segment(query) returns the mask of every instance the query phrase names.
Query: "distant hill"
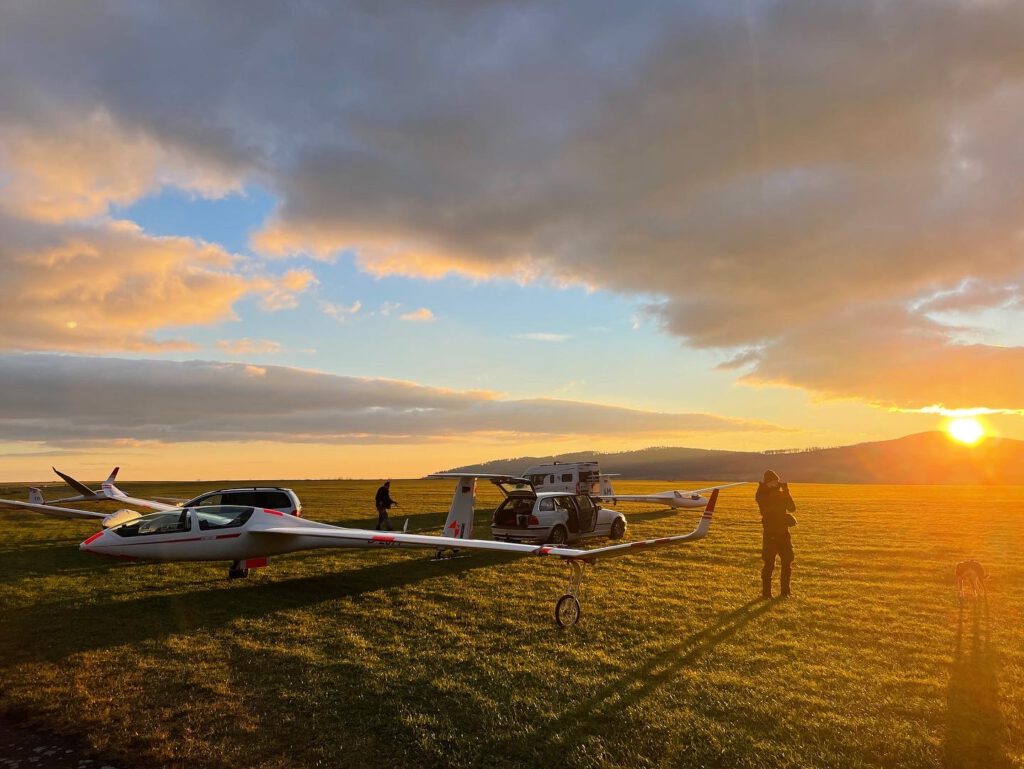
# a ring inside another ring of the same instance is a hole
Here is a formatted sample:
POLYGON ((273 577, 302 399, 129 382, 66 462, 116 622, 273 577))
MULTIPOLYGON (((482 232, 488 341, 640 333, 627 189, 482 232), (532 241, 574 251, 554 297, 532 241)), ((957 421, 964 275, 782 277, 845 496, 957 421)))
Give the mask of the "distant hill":
POLYGON ((532 465, 548 463, 555 459, 562 462, 598 460, 603 471, 620 473, 624 478, 746 480, 758 478, 766 468, 772 468, 785 478, 797 482, 922 484, 1024 484, 1024 441, 991 437, 972 447, 954 443, 942 432, 927 432, 891 440, 865 443, 842 447, 791 452, 743 452, 674 447, 661 447, 618 453, 582 452, 543 457, 522 457, 496 460, 451 469, 455 471, 519 474, 532 465))

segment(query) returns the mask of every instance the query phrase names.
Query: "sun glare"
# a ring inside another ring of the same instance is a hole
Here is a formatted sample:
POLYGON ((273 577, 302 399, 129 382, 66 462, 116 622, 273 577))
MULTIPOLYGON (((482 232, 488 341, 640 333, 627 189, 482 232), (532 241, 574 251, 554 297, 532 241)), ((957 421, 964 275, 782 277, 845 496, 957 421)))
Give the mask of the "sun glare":
POLYGON ((966 418, 958 418, 949 422, 946 429, 951 438, 958 442, 969 445, 977 443, 984 436, 984 429, 978 420, 973 418, 968 417, 966 418))

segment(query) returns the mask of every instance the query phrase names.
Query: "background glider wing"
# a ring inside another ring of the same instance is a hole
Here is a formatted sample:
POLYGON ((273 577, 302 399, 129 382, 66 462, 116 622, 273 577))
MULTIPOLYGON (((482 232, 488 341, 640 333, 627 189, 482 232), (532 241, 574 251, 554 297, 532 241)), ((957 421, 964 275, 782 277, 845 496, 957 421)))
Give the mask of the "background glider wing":
POLYGON ((84 519, 101 521, 109 516, 109 514, 55 506, 42 503, 24 502, 12 500, 0 500, 0 507, 16 509, 27 509, 55 517, 70 519, 84 519))

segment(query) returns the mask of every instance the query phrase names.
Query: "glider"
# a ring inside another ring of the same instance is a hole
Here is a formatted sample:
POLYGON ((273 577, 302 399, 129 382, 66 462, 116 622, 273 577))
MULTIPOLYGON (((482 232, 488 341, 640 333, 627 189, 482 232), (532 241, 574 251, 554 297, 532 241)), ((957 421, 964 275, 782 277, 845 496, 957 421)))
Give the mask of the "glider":
POLYGON ((620 502, 632 502, 658 504, 662 504, 674 509, 689 508, 703 508, 708 502, 708 497, 701 496, 705 493, 746 484, 746 481, 723 484, 692 490, 671 490, 649 494, 615 494, 608 479, 616 474, 601 474, 601 492, 596 498, 614 505, 620 502))
POLYGON ((269 557, 300 551, 327 548, 425 548, 439 552, 469 550, 559 558, 570 567, 569 585, 555 605, 555 618, 560 626, 576 625, 581 615, 579 594, 586 567, 600 559, 618 557, 648 549, 679 545, 703 539, 708 533, 719 491, 714 489, 697 527, 690 533, 611 545, 590 550, 471 539, 475 485, 466 478, 459 478, 444 530, 460 534, 453 537, 346 528, 297 517, 274 510, 241 506, 221 506, 181 508, 149 514, 132 521, 97 532, 80 544, 81 551, 120 558, 168 561, 232 561, 228 577, 247 577, 249 569, 267 566, 269 557))
POLYGON ((106 501, 111 500, 132 503, 132 499, 123 494, 119 497, 108 496, 104 491, 108 488, 117 489, 113 484, 119 469, 115 467, 102 486, 102 490, 94 491, 83 484, 53 468, 55 472, 72 488, 80 492, 79 495, 59 499, 48 502, 44 499, 42 491, 39 487, 30 487, 28 502, 0 499, 0 507, 16 509, 27 509, 53 517, 98 522, 106 529, 141 517, 139 512, 129 509, 122 509, 112 513, 97 512, 59 506, 61 502, 106 501))
POLYGON ((29 501, 0 500, 0 507, 28 509, 51 516, 71 519, 99 521, 106 529, 141 516, 139 512, 129 509, 123 509, 110 514, 57 506, 63 502, 96 501, 109 501, 142 507, 160 512, 178 510, 185 506, 192 507, 218 505, 257 506, 301 516, 301 502, 292 490, 278 487, 250 487, 238 489, 224 489, 204 493, 190 500, 180 500, 164 497, 145 499, 130 496, 117 487, 114 482, 120 468, 116 466, 98 490, 94 490, 71 476, 53 468, 54 472, 70 487, 81 493, 76 496, 46 502, 40 488, 30 487, 29 501))

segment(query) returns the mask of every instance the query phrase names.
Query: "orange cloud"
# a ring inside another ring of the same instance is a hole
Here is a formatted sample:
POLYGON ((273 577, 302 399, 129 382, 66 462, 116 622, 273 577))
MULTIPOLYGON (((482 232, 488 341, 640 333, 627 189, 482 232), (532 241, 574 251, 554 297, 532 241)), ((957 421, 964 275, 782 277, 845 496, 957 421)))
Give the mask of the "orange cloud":
POLYGON ((207 159, 201 162, 175 146, 165 146, 143 131, 128 129, 117 122, 108 111, 97 109, 87 114, 64 113, 53 114, 45 127, 0 126, 0 160, 8 176, 6 184, 0 186, 0 208, 15 216, 46 222, 81 220, 105 214, 112 205, 127 205, 165 185, 178 187, 208 197, 219 197, 242 189, 241 178, 221 163, 207 159))
POLYGON ((265 274, 249 274, 240 269, 240 258, 215 245, 183 237, 152 237, 130 222, 104 221, 88 225, 54 224, 0 218, 5 237, 0 244, 0 261, 6 277, 0 285, 0 304, 13 309, 0 327, 0 349, 90 351, 193 349, 193 345, 181 339, 156 336, 161 332, 233 319, 233 304, 247 295, 261 296, 272 307, 293 306, 296 294, 314 282, 311 273, 296 270, 279 280, 265 274))
POLYGON ((278 354, 283 350, 280 343, 269 340, 254 340, 247 337, 239 339, 226 339, 217 341, 217 347, 228 354, 234 356, 278 354))
POLYGON ((436 319, 434 313, 429 309, 425 307, 422 307, 418 309, 401 315, 400 319, 404 321, 413 322, 431 322, 436 319))

